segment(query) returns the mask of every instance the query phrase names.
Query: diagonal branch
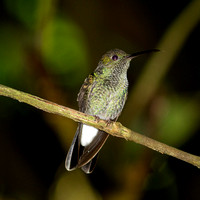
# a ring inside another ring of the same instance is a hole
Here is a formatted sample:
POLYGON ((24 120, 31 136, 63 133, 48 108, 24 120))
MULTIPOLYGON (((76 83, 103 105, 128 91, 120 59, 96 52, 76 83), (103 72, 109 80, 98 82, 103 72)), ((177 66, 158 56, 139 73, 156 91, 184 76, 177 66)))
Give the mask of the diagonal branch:
POLYGON ((200 157, 188 153, 167 145, 135 132, 125 127, 119 122, 113 122, 108 125, 106 121, 102 120, 98 120, 93 116, 87 115, 78 111, 62 106, 57 104, 29 94, 1 85, 0 86, 0 95, 9 97, 17 100, 21 102, 26 103, 49 113, 60 115, 71 119, 78 122, 82 122, 88 125, 90 125, 102 130, 114 136, 124 138, 127 140, 134 141, 134 142, 145 146, 159 152, 163 154, 169 155, 189 163, 199 168, 200 168, 200 157))

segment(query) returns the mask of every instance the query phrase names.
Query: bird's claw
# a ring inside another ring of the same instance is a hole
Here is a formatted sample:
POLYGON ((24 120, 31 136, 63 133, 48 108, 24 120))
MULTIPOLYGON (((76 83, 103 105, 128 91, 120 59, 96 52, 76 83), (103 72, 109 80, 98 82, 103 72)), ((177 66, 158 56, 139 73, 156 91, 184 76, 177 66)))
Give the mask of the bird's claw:
POLYGON ((112 124, 113 121, 111 120, 106 120, 106 127, 112 124))
POLYGON ((96 116, 94 116, 96 121, 99 122, 100 120, 100 118, 99 117, 95 115, 96 116))

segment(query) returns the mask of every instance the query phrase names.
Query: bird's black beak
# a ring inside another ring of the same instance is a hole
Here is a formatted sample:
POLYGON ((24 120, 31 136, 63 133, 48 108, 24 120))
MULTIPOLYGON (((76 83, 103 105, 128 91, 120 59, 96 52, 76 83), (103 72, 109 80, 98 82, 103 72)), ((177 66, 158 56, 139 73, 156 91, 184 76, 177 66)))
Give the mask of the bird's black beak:
POLYGON ((147 50, 134 53, 127 56, 127 58, 131 58, 131 59, 139 56, 145 54, 154 52, 158 52, 161 50, 155 49, 150 49, 152 50, 147 50))

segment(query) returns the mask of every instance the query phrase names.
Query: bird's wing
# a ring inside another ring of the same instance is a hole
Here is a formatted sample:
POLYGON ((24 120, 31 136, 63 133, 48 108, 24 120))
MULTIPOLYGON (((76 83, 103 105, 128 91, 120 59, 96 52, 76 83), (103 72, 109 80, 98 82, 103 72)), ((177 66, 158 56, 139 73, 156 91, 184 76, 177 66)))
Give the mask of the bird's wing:
MULTIPOLYGON (((105 142, 108 137, 108 134, 105 132, 100 130, 99 129, 97 133, 90 144, 86 146, 82 146, 80 143, 81 138, 81 134, 79 134, 79 158, 78 167, 81 167, 83 171, 87 173, 91 173, 93 170, 95 166, 98 155, 97 155, 99 151, 105 142)), ((81 112, 85 112, 88 106, 89 101, 88 100, 90 93, 95 86, 96 84, 96 77, 93 75, 95 74, 90 74, 85 80, 81 88, 77 98, 79 105, 79 109, 81 112)), ((80 130, 79 128, 80 133, 82 130, 83 124, 79 124, 80 130)))
POLYGON ((88 97, 91 90, 94 87, 95 83, 95 78, 94 74, 90 74, 85 80, 79 92, 77 99, 79 107, 79 109, 81 112, 85 112, 87 107, 88 101, 88 97))
MULTIPOLYGON (((85 146, 81 145, 81 140, 82 132, 84 124, 80 123, 79 123, 78 127, 67 156, 65 164, 66 167, 69 171, 74 169, 78 167, 81 167, 84 172, 87 173, 91 173, 93 170, 95 166, 99 151, 105 142, 108 137, 108 135, 106 132, 99 130, 95 136, 89 144, 85 146)), ((81 112, 85 112, 87 108, 88 104, 88 97, 90 94, 90 92, 95 85, 95 77, 92 73, 85 80, 81 88, 77 98, 79 105, 79 109, 81 112)))

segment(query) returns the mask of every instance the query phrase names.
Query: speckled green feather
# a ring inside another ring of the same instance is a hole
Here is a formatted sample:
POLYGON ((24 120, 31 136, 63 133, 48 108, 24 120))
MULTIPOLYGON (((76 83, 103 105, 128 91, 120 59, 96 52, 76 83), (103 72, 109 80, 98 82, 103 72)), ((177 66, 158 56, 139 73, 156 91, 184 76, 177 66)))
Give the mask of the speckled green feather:
POLYGON ((85 81, 80 90, 78 97, 79 107, 81 111, 91 115, 95 115, 102 119, 109 120, 113 120, 117 119, 121 112, 124 106, 127 96, 128 84, 127 75, 127 71, 131 59, 127 58, 128 54, 120 50, 116 49, 108 52, 102 57, 99 63, 97 68, 85 81), (116 61, 111 58, 116 55, 118 58, 116 61))
MULTIPOLYGON (((95 71, 90 75, 85 80, 82 86, 78 95, 79 110, 84 113, 92 115, 108 121, 115 121, 119 116, 124 106, 125 102, 127 98, 128 88, 127 71, 129 67, 131 59, 137 56, 157 50, 149 50, 129 55, 123 51, 118 49, 115 49, 110 51, 103 55, 95 71)), ((79 123, 78 127, 67 156, 65 164, 67 170, 72 170, 80 166, 85 173, 91 173, 95 166, 97 158, 98 153, 108 137, 108 134, 105 132, 86 125, 81 123, 79 123)))

